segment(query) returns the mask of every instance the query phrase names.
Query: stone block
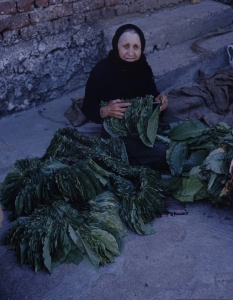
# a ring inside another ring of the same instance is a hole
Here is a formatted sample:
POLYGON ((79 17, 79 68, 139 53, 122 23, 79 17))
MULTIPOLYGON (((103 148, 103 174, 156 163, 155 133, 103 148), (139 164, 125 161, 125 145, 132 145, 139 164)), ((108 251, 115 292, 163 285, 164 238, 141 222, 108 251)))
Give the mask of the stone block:
POLYGON ((93 10, 104 7, 104 0, 83 0, 73 3, 74 12, 77 14, 80 13, 88 11, 93 10))
POLYGON ((105 4, 104 0, 93 0, 95 1, 91 0, 90 3, 91 10, 101 8, 103 8, 105 4))
POLYGON ((86 15, 86 22, 89 23, 94 23, 102 18, 101 11, 102 10, 95 10, 93 11, 87 12, 86 15))
POLYGON ((32 25, 40 22, 41 17, 42 13, 40 15, 40 11, 41 10, 37 9, 36 10, 30 13, 30 22, 32 25))
POLYGON ((30 14, 30 18, 31 24, 34 24, 39 23, 44 21, 48 21, 68 16, 73 15, 73 8, 72 3, 66 3, 64 4, 60 4, 48 7, 43 9, 39 8, 35 11, 30 14))
POLYGON ((119 16, 127 14, 129 12, 129 8, 128 5, 117 5, 116 8, 116 15, 119 16))
POLYGON ((44 8, 48 6, 49 4, 49 0, 35 0, 35 5, 36 7, 40 7, 44 8))
POLYGON ((73 13, 73 11, 72 4, 66 3, 68 4, 61 4, 53 6, 43 10, 43 14, 41 16, 41 21, 46 21, 55 19, 60 18, 66 16, 72 15, 73 13))
POLYGON ((33 61, 29 60, 31 59, 25 59, 27 60, 23 61, 22 66, 27 70, 25 71, 32 72, 34 68, 34 64, 33 61))
POLYGON ((21 14, 12 16, 9 21, 7 28, 7 29, 11 30, 20 29, 26 26, 29 26, 30 24, 30 22, 28 14, 23 14, 23 13, 21 14))
POLYGON ((48 34, 53 32, 53 26, 52 21, 45 21, 43 22, 35 25, 35 26, 37 33, 42 36, 48 35, 48 34))
POLYGON ((19 41, 18 37, 19 39, 19 34, 18 30, 7 30, 9 31, 4 31, 3 34, 3 41, 5 45, 6 45, 18 42, 19 41))
POLYGON ((89 11, 90 9, 89 5, 84 1, 80 1, 73 3, 73 7, 74 11, 75 14, 79 14, 85 12, 85 11, 89 11))
POLYGON ((19 32, 22 39, 25 40, 29 40, 36 37, 38 34, 37 29, 36 31, 36 26, 34 26, 30 25, 30 26, 25 27, 19 30, 21 31, 19 32))
POLYGON ((115 8, 113 7, 104 7, 101 12, 102 16, 105 18, 111 18, 115 17, 115 8))
POLYGON ((61 31, 67 29, 69 26, 69 21, 68 17, 64 17, 66 18, 61 18, 53 21, 53 26, 54 30, 59 31, 61 31))
POLYGON ((20 30, 20 35, 23 40, 29 40, 31 38, 31 34, 30 34, 31 32, 29 28, 32 26, 29 26, 21 29, 20 30))
POLYGON ((1 16, 0 14, 0 33, 6 29, 7 28, 11 18, 10 16, 1 16))
POLYGON ((13 1, 9 1, 5 0, 7 1, 1 1, 0 4, 0 15, 6 15, 13 14, 17 12, 16 3, 13 1))
POLYGON ((129 5, 129 13, 131 13, 140 12, 140 8, 141 8, 139 3, 136 3, 129 5))
MULTIPOLYGON (((154 1, 152 0, 145 0, 142 2, 140 2, 140 12, 144 13, 145 12, 160 5, 161 0, 154 1)), ((165 6, 166 6, 165 2, 164 5, 165 6)), ((163 1, 166 2, 166 0, 163 1)))
POLYGON ((83 14, 76 14, 74 15, 69 17, 70 22, 70 26, 76 27, 77 26, 83 23, 85 23, 85 15, 83 14))
POLYGON ((140 11, 142 12, 151 11, 149 12, 154 12, 154 10, 157 10, 164 7, 168 7, 172 5, 178 4, 181 1, 179 0, 156 0, 158 1, 150 0, 145 0, 142 2, 141 0, 141 7, 140 11))
POLYGON ((72 3, 66 3, 64 4, 63 4, 62 8, 59 12, 58 17, 63 17, 73 15, 74 11, 73 12, 73 7, 72 3))
POLYGON ((17 8, 18 12, 24 12, 33 11, 34 9, 34 1, 32 0, 19 0, 15 3, 17 3, 17 8))
POLYGON ((105 6, 110 6, 117 5, 121 4, 121 0, 105 0, 105 6))

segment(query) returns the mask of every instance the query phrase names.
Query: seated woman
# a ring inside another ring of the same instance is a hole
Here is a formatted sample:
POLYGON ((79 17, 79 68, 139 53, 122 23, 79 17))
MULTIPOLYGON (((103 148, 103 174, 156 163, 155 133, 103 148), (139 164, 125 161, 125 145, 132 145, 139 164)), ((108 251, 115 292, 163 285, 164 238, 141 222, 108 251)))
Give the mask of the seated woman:
MULTIPOLYGON (((118 28, 112 40, 112 49, 106 58, 97 63, 91 72, 87 82, 83 104, 82 111, 88 119, 96 123, 102 123, 104 118, 111 117, 122 119, 126 110, 130 103, 121 102, 122 99, 132 99, 138 97, 144 97, 147 95, 153 95, 155 103, 161 101, 160 111, 164 111, 168 104, 168 100, 166 96, 159 93, 156 87, 153 74, 151 68, 148 64, 145 56, 143 52, 145 48, 145 38, 143 32, 136 26, 132 24, 127 24, 118 28), (107 102, 111 101, 108 105, 100 107, 101 101, 107 102)), ((146 147, 137 136, 128 135, 127 137, 122 137, 128 154, 130 163, 138 165, 148 165, 153 169, 161 171, 168 169, 166 158, 166 152, 167 146, 159 141, 155 141, 153 148, 146 147)), ((103 128, 102 135, 103 138, 108 138, 109 136, 103 128)))

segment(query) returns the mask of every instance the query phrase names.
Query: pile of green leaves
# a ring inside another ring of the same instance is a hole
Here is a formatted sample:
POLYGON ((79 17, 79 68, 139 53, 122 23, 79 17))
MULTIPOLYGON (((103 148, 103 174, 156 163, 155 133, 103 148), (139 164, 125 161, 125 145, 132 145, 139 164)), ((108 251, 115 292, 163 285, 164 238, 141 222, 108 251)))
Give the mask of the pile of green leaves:
POLYGON ((95 180, 95 174, 89 166, 81 161, 74 165, 69 165, 59 161, 60 160, 50 160, 42 161, 37 158, 21 160, 15 163, 13 170, 7 176, 3 183, 2 192, 2 203, 9 211, 10 209, 9 219, 14 219, 22 215, 29 215, 40 205, 48 205, 57 200, 63 200, 70 203, 80 209, 88 209, 88 204, 87 200, 94 197, 101 192, 103 189, 99 180, 95 180))
MULTIPOLYGON (((158 105, 155 110, 153 107, 154 96, 147 96, 145 97, 137 98, 129 100, 122 100, 122 102, 127 102, 132 104, 127 108, 123 119, 118 119, 111 117, 105 118, 103 124, 105 130, 109 133, 111 137, 119 137, 126 136, 129 134, 134 135, 138 135, 144 144, 149 147, 153 147, 156 137, 158 127, 159 115, 160 113, 158 105)), ((102 102, 101 105, 104 106, 110 103, 102 102)))
POLYGON ((36 209, 30 216, 18 218, 4 236, 4 241, 11 249, 15 249, 18 257, 21 264, 28 262, 31 267, 36 271, 44 267, 50 272, 55 267, 63 263, 71 263, 79 264, 83 259, 92 267, 97 268, 101 265, 114 261, 114 256, 119 255, 121 247, 121 239, 126 233, 125 228, 119 216, 119 201, 115 195, 109 192, 104 192, 90 202, 92 214, 81 214, 75 209, 63 201, 56 201, 51 205, 36 209))
POLYGON ((169 137, 169 149, 167 152, 167 158, 173 178, 166 183, 164 182, 164 188, 172 191, 173 196, 181 201, 186 202, 207 198, 214 203, 218 203, 224 200, 226 193, 224 189, 229 173, 229 166, 233 157, 233 128, 224 123, 220 123, 211 128, 208 127, 199 121, 191 120, 186 120, 173 125, 173 128, 167 133, 166 142, 169 137))
POLYGON ((121 248, 122 238, 126 233, 125 225, 140 234, 149 234, 153 232, 151 222, 155 217, 161 215, 163 210, 162 193, 159 182, 160 174, 145 167, 128 166, 126 153, 122 141, 118 139, 102 141, 94 137, 87 137, 73 129, 65 128, 56 132, 43 158, 26 159, 17 161, 13 169, 6 177, 3 183, 1 193, 1 202, 10 212, 10 220, 16 219, 15 223, 5 234, 3 238, 4 243, 11 249, 15 249, 20 263, 28 262, 36 270, 44 268, 51 272, 52 268, 62 263, 78 263, 83 259, 94 267, 114 261, 114 256, 118 255, 121 248))

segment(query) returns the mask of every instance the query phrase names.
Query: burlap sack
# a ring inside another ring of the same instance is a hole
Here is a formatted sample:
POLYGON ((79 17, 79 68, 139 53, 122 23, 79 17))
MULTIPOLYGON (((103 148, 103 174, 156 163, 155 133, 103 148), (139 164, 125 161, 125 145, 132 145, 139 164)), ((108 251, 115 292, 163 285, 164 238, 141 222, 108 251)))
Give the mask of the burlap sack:
POLYGON ((70 108, 68 108, 64 114, 73 126, 78 127, 76 126, 80 126, 88 121, 87 120, 87 119, 82 112, 81 109, 83 101, 83 97, 79 97, 78 96, 71 98, 72 104, 70 108))

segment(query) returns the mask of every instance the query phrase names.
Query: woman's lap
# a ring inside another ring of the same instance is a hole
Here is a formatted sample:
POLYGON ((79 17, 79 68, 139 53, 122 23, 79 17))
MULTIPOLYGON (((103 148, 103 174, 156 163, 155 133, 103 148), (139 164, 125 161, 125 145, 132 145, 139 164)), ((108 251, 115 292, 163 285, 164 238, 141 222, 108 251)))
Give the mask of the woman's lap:
POLYGON ((127 153, 129 157, 129 161, 131 164, 148 166, 155 170, 162 171, 169 170, 169 167, 166 160, 166 151, 168 147, 163 143, 159 141, 156 140, 154 144, 153 148, 152 148, 145 146, 139 138, 135 136, 124 137, 123 139, 126 149, 127 153))

